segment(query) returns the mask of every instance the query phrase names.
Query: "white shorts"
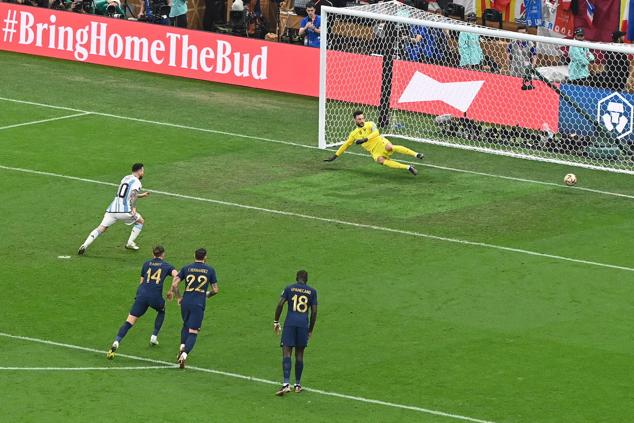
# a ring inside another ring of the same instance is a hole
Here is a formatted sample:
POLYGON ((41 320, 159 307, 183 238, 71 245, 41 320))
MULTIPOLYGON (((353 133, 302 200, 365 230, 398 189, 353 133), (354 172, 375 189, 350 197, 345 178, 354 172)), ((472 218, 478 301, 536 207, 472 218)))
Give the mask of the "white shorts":
POLYGON ((138 221, 142 216, 138 213, 135 214, 131 213, 112 213, 106 212, 100 225, 107 228, 112 225, 118 221, 121 221, 127 225, 132 225, 138 221))

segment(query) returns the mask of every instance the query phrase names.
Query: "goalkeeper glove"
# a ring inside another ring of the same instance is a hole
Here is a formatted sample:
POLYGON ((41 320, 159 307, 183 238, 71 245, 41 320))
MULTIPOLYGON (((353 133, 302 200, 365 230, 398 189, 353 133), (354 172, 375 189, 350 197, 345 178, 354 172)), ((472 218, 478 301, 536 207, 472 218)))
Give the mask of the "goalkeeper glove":
POLYGON ((359 145, 364 143, 368 141, 368 138, 361 138, 363 139, 359 139, 354 142, 358 145, 359 145))
POLYGON ((334 161, 338 156, 336 155, 334 155, 326 159, 323 160, 326 162, 330 162, 334 161))

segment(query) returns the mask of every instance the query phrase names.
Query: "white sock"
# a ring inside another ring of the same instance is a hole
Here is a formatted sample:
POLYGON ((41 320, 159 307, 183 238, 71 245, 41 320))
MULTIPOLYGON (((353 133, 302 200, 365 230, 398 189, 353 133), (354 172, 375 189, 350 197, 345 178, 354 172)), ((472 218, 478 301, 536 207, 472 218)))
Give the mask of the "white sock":
POLYGON ((100 234, 100 232, 96 229, 89 234, 83 245, 86 247, 88 247, 100 234))
POLYGON ((181 344, 180 347, 180 351, 184 351, 185 349, 185 344, 181 344))
POLYGON ((143 224, 134 224, 134 225, 129 238, 128 240, 128 244, 129 244, 133 243, 140 233, 143 227, 143 224))

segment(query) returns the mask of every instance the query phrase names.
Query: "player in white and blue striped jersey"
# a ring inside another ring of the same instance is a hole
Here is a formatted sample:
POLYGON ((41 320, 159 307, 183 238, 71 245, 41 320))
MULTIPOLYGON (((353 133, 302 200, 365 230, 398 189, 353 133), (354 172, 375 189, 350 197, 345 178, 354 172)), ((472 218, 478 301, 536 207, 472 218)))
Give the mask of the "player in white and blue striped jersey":
POLYGON ((102 234, 112 225, 118 221, 122 221, 128 225, 133 225, 131 233, 126 245, 126 249, 137 250, 139 249, 135 242, 143 227, 144 221, 141 215, 137 212, 136 205, 136 199, 149 196, 150 192, 142 192, 142 187, 141 180, 144 175, 144 167, 142 163, 135 163, 132 167, 132 173, 124 177, 118 187, 115 197, 108 207, 100 225, 91 232, 85 241, 80 247, 78 251, 78 255, 83 255, 87 249, 98 236, 102 234))

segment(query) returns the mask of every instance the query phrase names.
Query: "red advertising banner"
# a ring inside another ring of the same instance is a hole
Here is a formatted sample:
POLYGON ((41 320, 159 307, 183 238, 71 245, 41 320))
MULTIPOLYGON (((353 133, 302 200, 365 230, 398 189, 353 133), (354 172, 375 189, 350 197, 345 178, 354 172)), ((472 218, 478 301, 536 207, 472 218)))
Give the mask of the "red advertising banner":
MULTIPOLYGON (((534 90, 522 90, 522 78, 463 69, 398 60, 394 62, 391 98, 391 108, 433 115, 449 114, 460 117, 465 113, 470 119, 497 124, 537 129, 541 129, 545 123, 552 130, 558 130, 559 98, 554 91, 540 81, 533 81, 534 90)), ((382 58, 378 56, 364 56, 347 53, 329 52, 328 56, 327 95, 328 99, 378 106, 381 98, 382 70, 382 58), (350 79, 350 69, 362 69, 365 76, 354 81, 350 79)))
POLYGON ((231 36, 96 16, 0 3, 0 50, 10 51, 157 73, 303 95, 317 96, 319 79, 319 50, 306 47, 231 36))
MULTIPOLYGON (((310 96, 319 96, 319 50, 312 48, 144 23, 0 3, 0 50, 4 50, 210 81, 310 96)), ((522 91, 519 78, 469 70, 396 60, 394 64, 391 98, 391 106, 396 109, 435 115, 446 114, 461 116, 466 113, 469 118, 485 122, 539 129, 545 124, 556 131, 558 126, 559 100, 557 94, 540 82, 534 81, 535 90, 522 91)), ((378 106, 381 94, 382 57, 328 51, 327 95, 328 99, 378 106)))

